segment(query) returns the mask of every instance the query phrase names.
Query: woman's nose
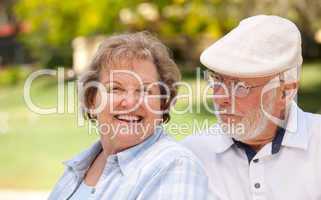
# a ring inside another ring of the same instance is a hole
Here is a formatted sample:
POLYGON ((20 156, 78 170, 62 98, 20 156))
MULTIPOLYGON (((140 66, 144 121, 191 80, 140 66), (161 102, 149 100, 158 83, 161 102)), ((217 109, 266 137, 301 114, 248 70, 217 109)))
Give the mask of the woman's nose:
POLYGON ((123 108, 132 109, 134 108, 138 108, 140 103, 141 103, 140 100, 140 96, 136 94, 133 92, 127 92, 127 94, 123 96, 123 97, 120 104, 123 108))

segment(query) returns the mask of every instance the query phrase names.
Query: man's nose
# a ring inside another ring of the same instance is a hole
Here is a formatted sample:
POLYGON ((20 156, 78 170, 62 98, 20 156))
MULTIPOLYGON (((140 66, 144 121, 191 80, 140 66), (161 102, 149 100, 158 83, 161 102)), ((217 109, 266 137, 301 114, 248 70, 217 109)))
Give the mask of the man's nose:
POLYGON ((228 85, 222 85, 213 90, 214 95, 213 98, 214 103, 220 106, 221 107, 225 107, 231 105, 231 99, 232 99, 230 90, 228 85))

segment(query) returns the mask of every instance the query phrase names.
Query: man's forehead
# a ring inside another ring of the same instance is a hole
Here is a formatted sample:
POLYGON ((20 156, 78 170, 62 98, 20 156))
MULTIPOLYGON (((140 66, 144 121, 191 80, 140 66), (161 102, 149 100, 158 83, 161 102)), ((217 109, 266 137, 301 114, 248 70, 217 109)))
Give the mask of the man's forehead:
POLYGON ((216 73, 216 72, 214 73, 222 77, 224 80, 237 81, 249 83, 265 83, 273 79, 277 76, 279 75, 274 75, 262 77, 245 78, 243 77, 231 76, 224 74, 216 73))

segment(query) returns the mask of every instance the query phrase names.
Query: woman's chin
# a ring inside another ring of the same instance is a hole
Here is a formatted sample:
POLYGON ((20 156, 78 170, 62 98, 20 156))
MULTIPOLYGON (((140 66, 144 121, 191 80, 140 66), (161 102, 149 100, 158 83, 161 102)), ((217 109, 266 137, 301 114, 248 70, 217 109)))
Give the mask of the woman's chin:
POLYGON ((147 134, 148 136, 150 131, 147 127, 146 129, 143 123, 127 123, 129 124, 123 123, 118 123, 113 126, 116 127, 114 130, 111 130, 112 134, 111 135, 112 137, 122 141, 129 141, 138 140, 140 141, 147 137, 147 134))

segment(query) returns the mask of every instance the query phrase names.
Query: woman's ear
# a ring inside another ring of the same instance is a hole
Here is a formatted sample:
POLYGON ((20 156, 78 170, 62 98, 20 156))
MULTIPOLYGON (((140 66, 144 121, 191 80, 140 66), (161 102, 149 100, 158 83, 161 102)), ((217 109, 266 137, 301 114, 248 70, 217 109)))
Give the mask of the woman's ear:
POLYGON ((88 94, 88 102, 87 102, 89 114, 90 114, 91 118, 95 118, 96 117, 96 113, 94 112, 96 109, 97 95, 97 91, 93 90, 89 93, 88 94))

